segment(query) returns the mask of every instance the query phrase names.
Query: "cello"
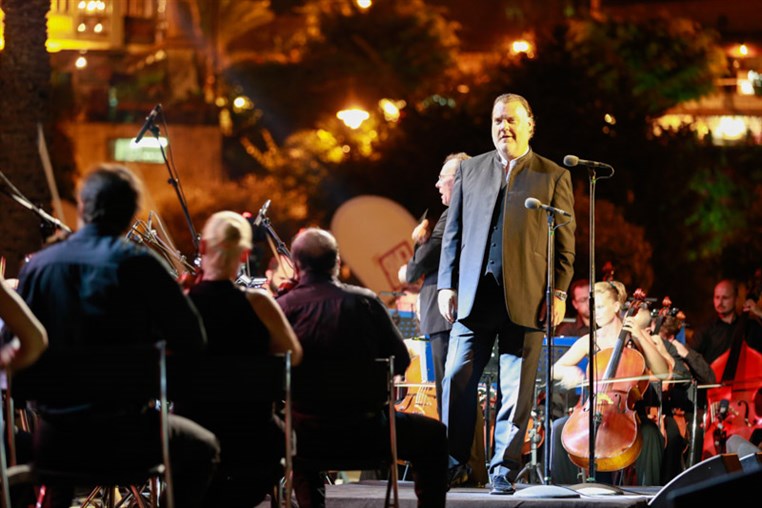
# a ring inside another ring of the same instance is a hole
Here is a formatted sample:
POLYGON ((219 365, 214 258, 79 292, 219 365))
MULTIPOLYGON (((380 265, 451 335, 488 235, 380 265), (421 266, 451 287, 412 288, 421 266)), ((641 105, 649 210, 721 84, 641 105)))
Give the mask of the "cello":
MULTIPOLYGON (((614 347, 599 351, 593 358, 596 373, 604 372, 601 378, 596 374, 594 395, 588 398, 587 404, 578 405, 572 412, 562 431, 562 443, 573 463, 585 469, 590 467, 589 438, 591 432, 589 410, 595 411, 595 452, 594 459, 597 470, 605 472, 620 470, 634 463, 640 453, 642 442, 638 427, 638 417, 633 407, 636 400, 640 399, 648 384, 645 360, 640 351, 625 346, 630 339, 628 331, 622 329, 614 347)), ((635 316, 645 301, 645 291, 637 288, 625 317, 635 316)))

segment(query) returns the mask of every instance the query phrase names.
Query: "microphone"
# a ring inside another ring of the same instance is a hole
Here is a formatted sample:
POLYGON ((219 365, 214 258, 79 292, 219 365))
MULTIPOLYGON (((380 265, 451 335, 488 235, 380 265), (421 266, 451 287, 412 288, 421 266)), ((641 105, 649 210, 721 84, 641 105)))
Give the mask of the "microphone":
POLYGON ((569 167, 573 167, 579 165, 585 166, 593 168, 604 169, 609 169, 613 171, 613 167, 607 164, 599 162, 593 161, 585 160, 573 155, 566 155, 563 160, 564 165, 569 167))
POLYGON ((144 123, 135 138, 134 143, 137 144, 141 141, 145 134, 148 130, 154 124, 154 120, 161 110, 161 104, 157 104, 151 111, 147 117, 144 123))
POLYGON ((253 226, 256 227, 260 225, 264 217, 266 217, 267 212, 270 205, 271 201, 272 200, 268 199, 261 208, 258 213, 253 223, 253 226))
POLYGON ((543 204, 537 199, 533 197, 530 197, 525 200, 524 206, 528 209, 541 209, 567 217, 571 217, 570 213, 561 209, 557 208, 547 205, 543 204))

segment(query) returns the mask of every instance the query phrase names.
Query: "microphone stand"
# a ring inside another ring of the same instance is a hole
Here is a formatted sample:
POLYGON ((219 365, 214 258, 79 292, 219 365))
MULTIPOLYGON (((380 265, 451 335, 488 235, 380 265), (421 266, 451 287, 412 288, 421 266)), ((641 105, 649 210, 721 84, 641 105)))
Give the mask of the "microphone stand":
MULTIPOLYGON (((552 321, 553 317, 554 299, 553 293, 554 283, 554 258, 555 212, 546 209, 548 226, 546 292, 546 339, 547 343, 546 356, 545 383, 546 389, 544 423, 547 434, 551 428, 552 390, 552 367, 553 337, 554 327, 552 321)), ((543 485, 550 484, 552 472, 550 466, 551 457, 550 452, 550 447, 547 442, 543 450, 543 485)))
POLYGON ((67 233, 72 233, 72 230, 65 224, 58 219, 52 216, 39 207, 35 205, 18 190, 0 170, 0 177, 11 190, 9 190, 4 187, 0 188, 0 191, 24 207, 38 215, 43 221, 67 233))
POLYGON ((279 237, 273 228, 270 219, 265 215, 263 215, 261 224, 265 229, 266 233, 272 238, 275 243, 276 247, 276 254, 284 256, 293 264, 293 260, 291 254, 286 245, 279 237))
MULTIPOLYGON (((589 368, 588 388, 589 420, 589 459, 588 476, 585 481, 589 483, 596 482, 596 474, 595 451, 597 430, 601 417, 593 412, 595 397, 595 381, 596 377, 594 357, 596 349, 595 290, 595 197, 595 191, 597 179, 596 171, 594 166, 588 166, 589 184, 589 277, 589 300, 590 322, 588 360, 589 368)), ((611 174, 603 178, 611 178, 615 172, 612 166, 611 174)))
MULTIPOLYGON (((547 215, 548 233, 546 288, 545 294, 546 312, 545 320, 546 324, 546 340, 547 344, 546 355, 545 383, 546 389, 544 408, 545 413, 543 420, 546 431, 546 435, 550 436, 551 422, 552 396, 553 335, 554 331, 553 318, 554 298, 553 294, 554 282, 554 264, 555 249, 554 240, 556 227, 555 222, 555 210, 545 208, 547 215)), ((547 439, 543 447, 543 463, 541 484, 521 490, 528 497, 538 497, 563 498, 580 497, 576 492, 568 488, 552 484, 552 471, 550 466, 551 458, 551 447, 547 439), (531 496, 528 492, 532 492, 531 496)), ((568 224, 571 220, 557 226, 560 227, 568 224)))
MULTIPOLYGON (((159 148, 168 171, 169 175, 168 183, 172 185, 175 190, 177 196, 190 231, 195 251, 194 256, 194 264, 196 267, 200 266, 199 252, 200 240, 199 236, 193 225, 184 196, 181 188, 179 179, 176 174, 165 153, 160 141, 159 128, 152 120, 149 129, 157 140, 159 148)), ((162 119, 163 117, 163 109, 162 111, 162 119)))
POLYGON ((275 244, 275 254, 279 259, 279 263, 282 258, 287 259, 290 266, 292 275, 295 274, 294 262, 290 252, 285 243, 280 238, 272 226, 269 218, 264 213, 262 216, 261 225, 275 244))
POLYGON ((595 387, 594 382, 596 378, 594 355, 596 351, 595 293, 594 289, 595 283, 595 188, 597 179, 595 167, 588 167, 589 183, 589 300, 590 322, 588 360, 589 369, 588 386, 588 399, 589 409, 588 413, 589 421, 588 425, 589 431, 589 464, 587 482, 595 482, 596 467, 595 460, 595 451, 597 428, 596 416, 593 411, 595 395, 595 387))

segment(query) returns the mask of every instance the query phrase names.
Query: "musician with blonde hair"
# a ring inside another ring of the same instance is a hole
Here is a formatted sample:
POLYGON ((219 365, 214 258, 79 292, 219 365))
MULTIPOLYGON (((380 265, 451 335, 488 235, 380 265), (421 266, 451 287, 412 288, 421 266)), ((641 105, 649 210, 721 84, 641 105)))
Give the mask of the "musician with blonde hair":
MULTIPOLYGON (((302 358, 302 348, 292 328, 280 307, 268 291, 237 286, 234 282, 241 266, 248 258, 252 243, 252 227, 241 214, 231 211, 219 211, 210 217, 203 228, 200 246, 202 276, 200 282, 190 288, 188 294, 202 316, 208 340, 207 355, 249 355, 256 356, 291 352, 293 365, 298 365, 302 358)), ((270 422, 268 436, 252 435, 256 422, 247 425, 248 418, 254 418, 250 407, 200 407, 193 405, 188 416, 212 430, 219 439, 222 447, 221 473, 214 479, 206 506, 252 506, 262 499, 283 474, 280 465, 283 454, 284 435, 276 421, 270 422), (255 456, 271 458, 273 476, 255 478, 231 477, 225 473, 226 467, 247 463, 255 456)), ((240 388, 232 378, 227 389, 233 391, 240 388)), ((184 414, 180 403, 176 406, 179 413, 184 414)))
MULTIPOLYGON (((667 378, 670 374, 670 366, 666 358, 658 348, 647 329, 650 319, 643 319, 644 309, 623 317, 627 295, 624 285, 617 281, 602 281, 594 284, 595 299, 596 341, 595 353, 614 348, 624 331, 632 339, 632 343, 641 353, 645 362, 646 373, 662 378, 667 378)), ((635 463, 638 485, 659 485, 660 473, 664 442, 659 430, 654 423, 646 418, 640 418, 638 431, 642 439, 642 449, 635 463)), ((553 379, 566 388, 576 387, 585 382, 586 375, 578 365, 589 353, 590 334, 579 338, 553 365, 553 379)), ((580 483, 580 470, 570 459, 568 453, 562 444, 562 432, 569 419, 568 415, 554 421, 552 427, 551 470, 554 483, 580 483)), ((601 384, 596 390, 605 390, 607 385, 601 384)), ((575 411, 581 411, 583 407, 578 405, 575 411)))

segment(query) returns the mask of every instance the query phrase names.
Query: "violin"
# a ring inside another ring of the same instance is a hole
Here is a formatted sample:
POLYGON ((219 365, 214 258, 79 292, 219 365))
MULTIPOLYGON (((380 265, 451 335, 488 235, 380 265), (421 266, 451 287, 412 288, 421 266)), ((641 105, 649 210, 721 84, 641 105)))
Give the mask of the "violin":
MULTIPOLYGON (((634 408, 635 402, 640 399, 648 384, 645 359, 636 348, 625 347, 630 340, 629 332, 623 329, 619 334, 615 346, 597 352, 592 360, 596 373, 595 394, 587 399, 587 403, 579 405, 573 410, 562 432, 562 443, 573 463, 588 470, 590 464, 590 410, 594 411, 595 452, 594 457, 596 469, 605 472, 621 470, 634 463, 641 451, 642 443, 638 427, 638 418, 634 408)), ((637 288, 625 317, 634 316, 645 302, 645 291, 637 288)))
POLYGON ((177 282, 180 286, 183 292, 187 294, 190 290, 192 288, 202 281, 204 273, 202 269, 198 268, 195 272, 188 270, 182 272, 177 278, 177 282))
POLYGON ((276 296, 281 296, 287 293, 297 285, 298 281, 297 279, 292 277, 293 278, 288 278, 280 283, 278 287, 277 286, 277 291, 276 296))

